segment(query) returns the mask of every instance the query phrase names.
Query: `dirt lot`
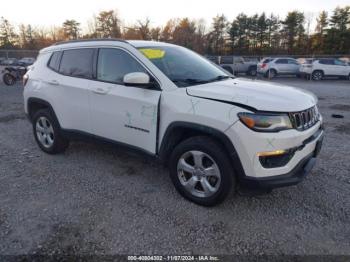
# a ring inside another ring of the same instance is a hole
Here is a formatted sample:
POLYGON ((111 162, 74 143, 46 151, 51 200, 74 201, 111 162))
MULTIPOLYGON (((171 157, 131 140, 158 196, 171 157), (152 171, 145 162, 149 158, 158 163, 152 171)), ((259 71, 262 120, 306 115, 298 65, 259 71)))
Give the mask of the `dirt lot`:
POLYGON ((311 90, 319 97, 319 108, 325 119, 326 133, 323 150, 314 169, 304 182, 296 186, 276 190, 267 195, 251 197, 231 196, 222 205, 212 208, 200 207, 185 200, 177 194, 164 168, 139 155, 128 153, 122 149, 106 145, 73 142, 65 154, 53 156, 42 153, 35 143, 30 123, 26 120, 23 112, 22 87, 0 87, 0 254, 112 254, 287 254, 350 254, 350 82, 328 80, 317 83, 298 79, 277 79, 273 81, 311 90), (331 114, 343 114, 343 119, 332 118, 331 114))

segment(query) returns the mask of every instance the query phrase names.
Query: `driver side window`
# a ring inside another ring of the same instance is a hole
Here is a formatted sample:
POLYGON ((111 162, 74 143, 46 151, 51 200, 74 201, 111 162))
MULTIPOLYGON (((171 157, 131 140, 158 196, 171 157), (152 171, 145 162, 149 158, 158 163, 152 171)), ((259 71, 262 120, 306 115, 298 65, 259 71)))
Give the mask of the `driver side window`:
POLYGON ((146 70, 129 54, 123 50, 111 48, 101 48, 99 50, 97 68, 97 79, 102 81, 114 83, 119 84, 123 84, 123 79, 126 74, 134 72, 142 72, 148 74, 146 70))

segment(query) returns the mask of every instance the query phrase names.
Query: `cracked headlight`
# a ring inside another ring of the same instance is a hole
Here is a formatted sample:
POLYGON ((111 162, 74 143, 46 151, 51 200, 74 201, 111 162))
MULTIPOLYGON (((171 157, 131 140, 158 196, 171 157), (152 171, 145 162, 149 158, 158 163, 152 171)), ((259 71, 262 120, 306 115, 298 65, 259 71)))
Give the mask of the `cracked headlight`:
POLYGON ((289 117, 288 114, 286 114, 252 113, 242 112, 243 113, 238 113, 238 116, 242 123, 244 124, 249 128, 255 131, 266 132, 277 132, 283 130, 292 129, 293 127, 289 117))

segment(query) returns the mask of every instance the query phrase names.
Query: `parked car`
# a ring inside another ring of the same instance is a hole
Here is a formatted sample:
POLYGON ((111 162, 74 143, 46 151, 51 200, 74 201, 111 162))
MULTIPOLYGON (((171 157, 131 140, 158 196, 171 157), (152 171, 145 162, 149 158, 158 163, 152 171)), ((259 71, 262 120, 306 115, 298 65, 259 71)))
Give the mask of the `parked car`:
POLYGON ((318 81, 325 77, 333 76, 336 77, 345 78, 350 80, 350 65, 338 59, 329 58, 325 58, 323 59, 317 59, 311 62, 303 64, 302 65, 300 69, 300 74, 306 77, 311 77, 313 80, 318 81))
POLYGON ((283 57, 278 57, 276 58, 266 58, 262 59, 260 63, 258 63, 257 70, 258 68, 258 73, 266 77, 273 78, 278 75, 296 75, 298 76, 300 72, 300 65, 296 59, 283 57))
POLYGON ((1 61, 1 65, 6 66, 13 66, 17 65, 18 61, 18 59, 14 58, 6 58, 8 59, 3 59, 5 60, 1 61))
POLYGON ((244 57, 238 56, 222 56, 220 60, 220 66, 232 74, 238 74, 243 73, 247 75, 254 76, 256 76, 257 72, 257 61, 248 61, 243 58, 244 57))
POLYGON ((24 77, 24 109, 32 123, 35 140, 43 151, 50 154, 60 153, 67 149, 70 140, 79 137, 88 137, 108 141, 134 149, 159 159, 168 166, 171 179, 179 193, 195 203, 209 206, 221 202, 235 186, 269 189, 296 184, 310 171, 321 148, 323 136, 322 118, 317 108, 317 98, 309 92, 285 86, 258 81, 234 78, 221 68, 186 48, 166 43, 146 41, 127 41, 106 39, 65 42, 43 49, 34 65, 24 77))
POLYGON ((28 66, 33 64, 35 62, 35 58, 31 57, 25 57, 23 58, 19 60, 18 59, 18 63, 24 66, 28 66))

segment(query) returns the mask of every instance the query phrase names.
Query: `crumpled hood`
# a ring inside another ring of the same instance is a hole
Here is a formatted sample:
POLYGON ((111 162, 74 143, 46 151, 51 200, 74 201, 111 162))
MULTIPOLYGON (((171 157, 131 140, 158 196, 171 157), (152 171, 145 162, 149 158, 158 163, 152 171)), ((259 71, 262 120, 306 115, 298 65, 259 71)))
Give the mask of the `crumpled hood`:
POLYGON ((268 83, 263 81, 235 78, 237 79, 232 79, 205 84, 187 87, 187 93, 192 96, 231 102, 244 105, 262 111, 285 112, 295 112, 304 110, 314 106, 317 102, 317 97, 311 93, 300 89, 276 83, 268 83))

